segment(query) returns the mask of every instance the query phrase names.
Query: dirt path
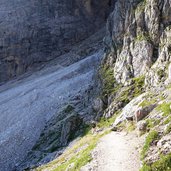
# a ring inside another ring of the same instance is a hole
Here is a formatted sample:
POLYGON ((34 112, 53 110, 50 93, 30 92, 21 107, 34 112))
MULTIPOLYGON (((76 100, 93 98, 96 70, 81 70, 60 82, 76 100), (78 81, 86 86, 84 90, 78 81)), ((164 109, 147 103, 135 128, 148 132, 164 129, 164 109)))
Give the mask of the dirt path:
POLYGON ((92 153, 93 159, 92 161, 81 169, 81 171, 138 171, 140 167, 140 164, 139 153, 137 149, 140 143, 140 141, 136 135, 134 133, 128 134, 121 132, 112 132, 102 138, 97 146, 92 153))

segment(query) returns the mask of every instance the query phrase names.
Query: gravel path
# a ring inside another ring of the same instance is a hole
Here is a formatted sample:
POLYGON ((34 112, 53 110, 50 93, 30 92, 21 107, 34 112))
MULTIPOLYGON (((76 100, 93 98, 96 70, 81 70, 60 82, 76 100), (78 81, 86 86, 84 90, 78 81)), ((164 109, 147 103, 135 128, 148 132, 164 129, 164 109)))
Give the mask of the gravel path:
POLYGON ((88 164, 81 169, 81 171, 138 171, 140 167, 140 164, 139 153, 137 149, 140 143, 138 138, 137 138, 135 134, 128 134, 121 132, 111 132, 111 133, 103 137, 98 144, 96 148, 92 151, 93 160, 88 164))
POLYGON ((33 146, 37 140, 46 122, 63 106, 71 99, 76 95, 86 91, 89 87, 93 85, 93 77, 95 69, 99 66, 100 58, 102 55, 102 51, 100 51, 91 56, 76 63, 67 67, 61 68, 56 65, 56 69, 46 68, 46 72, 42 71, 35 73, 27 79, 14 83, 13 87, 8 83, 0 87, 0 171, 11 171, 14 166, 24 158, 27 153, 33 146))

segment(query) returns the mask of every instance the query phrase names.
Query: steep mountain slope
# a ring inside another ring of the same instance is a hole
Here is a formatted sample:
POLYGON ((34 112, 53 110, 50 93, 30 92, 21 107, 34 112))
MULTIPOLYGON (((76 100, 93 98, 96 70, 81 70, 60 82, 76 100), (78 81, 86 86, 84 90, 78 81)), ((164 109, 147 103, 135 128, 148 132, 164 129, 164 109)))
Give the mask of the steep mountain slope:
MULTIPOLYGON (((171 0, 117 0, 100 2, 98 7, 95 1, 71 1, 70 7, 80 5, 74 13, 74 16, 80 13, 80 23, 73 26, 81 28, 81 32, 76 29, 76 34, 85 31, 84 37, 88 36, 89 28, 93 33, 98 26, 103 23, 100 19, 101 16, 103 21, 109 11, 107 6, 111 6, 113 10, 107 19, 106 34, 104 41, 104 52, 100 50, 102 48, 99 34, 103 37, 104 30, 95 35, 97 42, 92 44, 91 39, 80 45, 76 44, 74 48, 68 53, 59 57, 53 61, 55 65, 51 68, 47 68, 28 78, 21 81, 7 84, 1 87, 1 113, 0 117, 1 125, 1 144, 0 149, 2 153, 0 160, 3 170, 9 170, 13 168, 17 170, 41 170, 72 171, 79 170, 89 162, 88 166, 91 165, 91 152, 95 147, 99 139, 104 135, 110 132, 109 130, 118 131, 126 130, 128 132, 133 130, 137 130, 137 136, 144 138, 144 142, 143 147, 137 147, 141 151, 142 171, 169 171, 171 167, 171 140, 170 136, 171 126, 171 64, 171 0), (68 142, 79 136, 79 138, 71 144, 65 149, 68 142), (73 63, 94 53, 95 54, 74 64, 73 63), (84 21, 90 23, 90 27, 84 25, 84 21), (82 21, 83 16, 83 24, 86 28, 79 26, 82 21), (56 64, 65 63, 64 68, 56 64), (100 65, 100 60, 104 53, 102 64, 100 65), (16 86, 8 89, 8 84, 16 86), (96 74, 96 69, 100 66, 98 74, 96 74), (79 51, 84 45, 86 45, 83 50, 79 51), (73 55, 77 49, 79 52, 73 55), (88 129, 85 124, 89 124, 88 129), (101 12, 101 7, 104 7, 101 12)), ((112 160, 117 147, 106 139, 103 147, 111 146, 105 151, 110 151, 112 160)), ((71 42, 65 42, 65 35, 62 34, 61 39, 62 43, 56 45, 63 48, 68 51, 71 47, 71 42)), ((40 62, 44 60, 44 55, 53 58, 49 53, 56 53, 46 45, 42 48, 49 51, 41 56, 40 62)), ((72 41, 73 32, 65 30, 67 34, 67 38, 72 41)), ((40 6, 41 17, 46 20, 46 16, 44 16, 44 10, 40 6)), ((36 52, 42 52, 41 46, 36 49, 36 52)), ((131 151, 129 147, 126 154, 129 156, 131 151)), ((14 61, 11 67, 17 68, 14 61)), ((122 137, 122 144, 127 140, 122 137)), ((100 156, 97 156, 97 161, 101 161, 100 156)), ((69 13, 73 14, 68 8, 65 8, 69 13)), ((49 19, 52 13, 48 11, 49 19)), ((43 22, 46 25, 50 20, 43 22)), ((37 6, 33 5, 37 12, 37 6)), ((51 48, 55 46, 48 44, 51 48)), ((49 9, 54 5, 49 2, 51 5, 49 9)), ((104 154, 98 151, 97 154, 104 154)), ((37 22, 41 26, 42 22, 37 22)), ((74 43, 78 41, 74 38, 74 43)), ((123 151, 119 154, 124 155, 123 151)), ((111 134, 105 137, 109 137, 113 134, 111 134)), ((49 40, 49 37, 44 36, 49 40)))
MULTIPOLYGON (((0 158, 0 170, 5 171, 9 171, 11 170, 20 163, 35 144, 43 130, 46 124, 50 127, 45 129, 47 131, 51 129, 52 122, 56 119, 57 125, 54 129, 58 138, 59 142, 54 142, 58 148, 67 145, 70 138, 70 134, 74 135, 74 134, 79 128, 80 123, 83 123, 83 119, 88 120, 92 117, 91 114, 92 109, 90 103, 93 96, 90 94, 96 82, 93 80, 95 72, 99 65, 102 55, 102 51, 97 50, 93 55, 87 56, 87 58, 68 66, 69 67, 56 65, 52 69, 52 66, 38 72, 20 82, 13 83, 13 87, 11 88, 11 83, 6 84, 1 87, 0 99, 0 119, 1 123, 0 130, 0 149, 1 153, 0 158), (58 136, 57 132, 61 132, 58 136)), ((46 147, 47 154, 50 153, 50 144, 52 144, 53 138, 47 137, 51 142, 46 142, 44 146, 44 152, 46 147), (46 144, 46 143, 50 143, 48 148, 46 144)))

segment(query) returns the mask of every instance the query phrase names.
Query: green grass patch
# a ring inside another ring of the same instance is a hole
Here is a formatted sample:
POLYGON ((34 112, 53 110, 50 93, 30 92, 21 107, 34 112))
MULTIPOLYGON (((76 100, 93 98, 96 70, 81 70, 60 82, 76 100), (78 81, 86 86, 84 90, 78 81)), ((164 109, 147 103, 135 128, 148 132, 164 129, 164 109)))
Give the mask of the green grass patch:
POLYGON ((105 66, 101 66, 101 68, 99 72, 102 80, 102 96, 107 96, 113 93, 117 90, 117 86, 114 76, 114 72, 112 68, 105 66))
POLYGON ((171 112, 171 111, 170 107, 171 103, 167 103, 165 102, 157 106, 156 110, 163 112, 163 116, 168 116, 171 112))
POLYGON ((165 132, 165 134, 167 134, 171 132, 171 124, 169 124, 166 129, 165 132))
POLYGON ((108 118, 102 117, 98 123, 97 122, 97 127, 102 128, 107 128, 111 126, 114 122, 120 113, 121 112, 117 112, 110 118, 108 118))
POLYGON ((154 128, 155 126, 159 124, 161 120, 159 119, 148 119, 146 120, 147 126, 147 130, 154 128))
POLYGON ((162 123, 167 124, 171 122, 171 116, 170 116, 162 123))
POLYGON ((144 88, 145 76, 139 76, 141 77, 133 78, 133 90, 134 88, 133 93, 133 97, 137 97, 138 96, 144 92, 144 88))
POLYGON ((104 65, 105 66, 101 66, 101 68, 99 72, 100 73, 100 77, 102 82, 102 98, 107 97, 111 95, 116 93, 119 94, 117 101, 123 102, 125 104, 129 103, 133 98, 138 96, 144 92, 144 83, 145 77, 143 76, 137 77, 132 79, 132 83, 130 86, 124 87, 123 86, 123 85, 117 83, 114 77, 114 73, 113 69, 104 65))
POLYGON ((134 121, 128 121, 130 122, 124 121, 122 122, 118 125, 117 126, 118 129, 126 132, 131 132, 135 130, 136 128, 136 126, 134 121))
POLYGON ((139 107, 143 107, 143 108, 151 105, 156 103, 158 101, 156 99, 153 99, 149 100, 145 100, 139 104, 139 107))
POLYGON ((142 171, 171 171, 171 153, 166 155, 164 156, 165 155, 161 155, 159 160, 148 166, 147 164, 143 164, 143 167, 139 170, 142 171))
POLYGON ((150 132, 146 138, 144 146, 141 152, 141 159, 144 159, 148 150, 154 141, 158 139, 158 132, 154 130, 150 132))
POLYGON ((132 79, 132 84, 130 86, 124 87, 125 88, 120 91, 122 91, 120 97, 119 101, 125 102, 125 104, 129 103, 133 98, 137 97, 143 93, 144 91, 144 83, 145 77, 143 76, 135 78, 132 79))
POLYGON ((133 121, 129 121, 127 124, 126 129, 128 132, 132 132, 133 131, 136 129, 136 126, 134 122, 133 121))

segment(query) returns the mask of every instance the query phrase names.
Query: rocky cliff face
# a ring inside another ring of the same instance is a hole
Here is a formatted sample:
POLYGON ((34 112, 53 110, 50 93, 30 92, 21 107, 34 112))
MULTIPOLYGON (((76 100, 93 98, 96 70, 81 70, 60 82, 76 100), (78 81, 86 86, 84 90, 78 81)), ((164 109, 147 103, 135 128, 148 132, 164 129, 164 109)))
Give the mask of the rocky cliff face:
POLYGON ((171 19, 170 15, 171 11, 171 5, 169 0, 140 0, 126 1, 118 0, 115 4, 114 10, 111 14, 108 20, 107 25, 107 35, 105 39, 106 48, 107 64, 114 67, 114 73, 117 83, 127 84, 129 79, 135 77, 142 75, 146 75, 146 83, 151 86, 157 86, 160 81, 165 81, 162 75, 168 72, 168 64, 170 61, 170 31, 171 19))
POLYGON ((141 158, 143 161, 142 171, 165 170, 170 169, 170 149, 171 149, 169 136, 170 136, 171 121, 170 116, 171 112, 170 108, 171 100, 170 96, 171 70, 171 0, 124 0, 119 0, 115 2, 113 11, 110 15, 107 22, 107 34, 104 40, 105 44, 105 52, 104 65, 102 69, 102 76, 103 92, 105 92, 106 97, 101 99, 107 104, 107 108, 104 113, 104 117, 108 118, 117 113, 121 112, 113 124, 115 131, 118 125, 122 124, 126 121, 135 121, 135 126, 138 130, 140 134, 145 134, 147 137, 141 153, 141 158), (111 76, 106 77, 107 74, 111 76))
POLYGON ((53 59, 64 53, 69 51, 74 44, 86 38, 99 29, 104 23, 107 16, 109 12, 109 6, 111 5, 109 0, 105 1, 89 0, 82 1, 78 0, 69 0, 71 1, 63 0, 49 0, 51 1, 43 0, 38 0, 24 1, 18 0, 14 2, 7 0, 2 0, 0 3, 0 82, 9 80, 9 79, 19 75, 35 67, 35 66, 39 66, 43 63, 53 59))

